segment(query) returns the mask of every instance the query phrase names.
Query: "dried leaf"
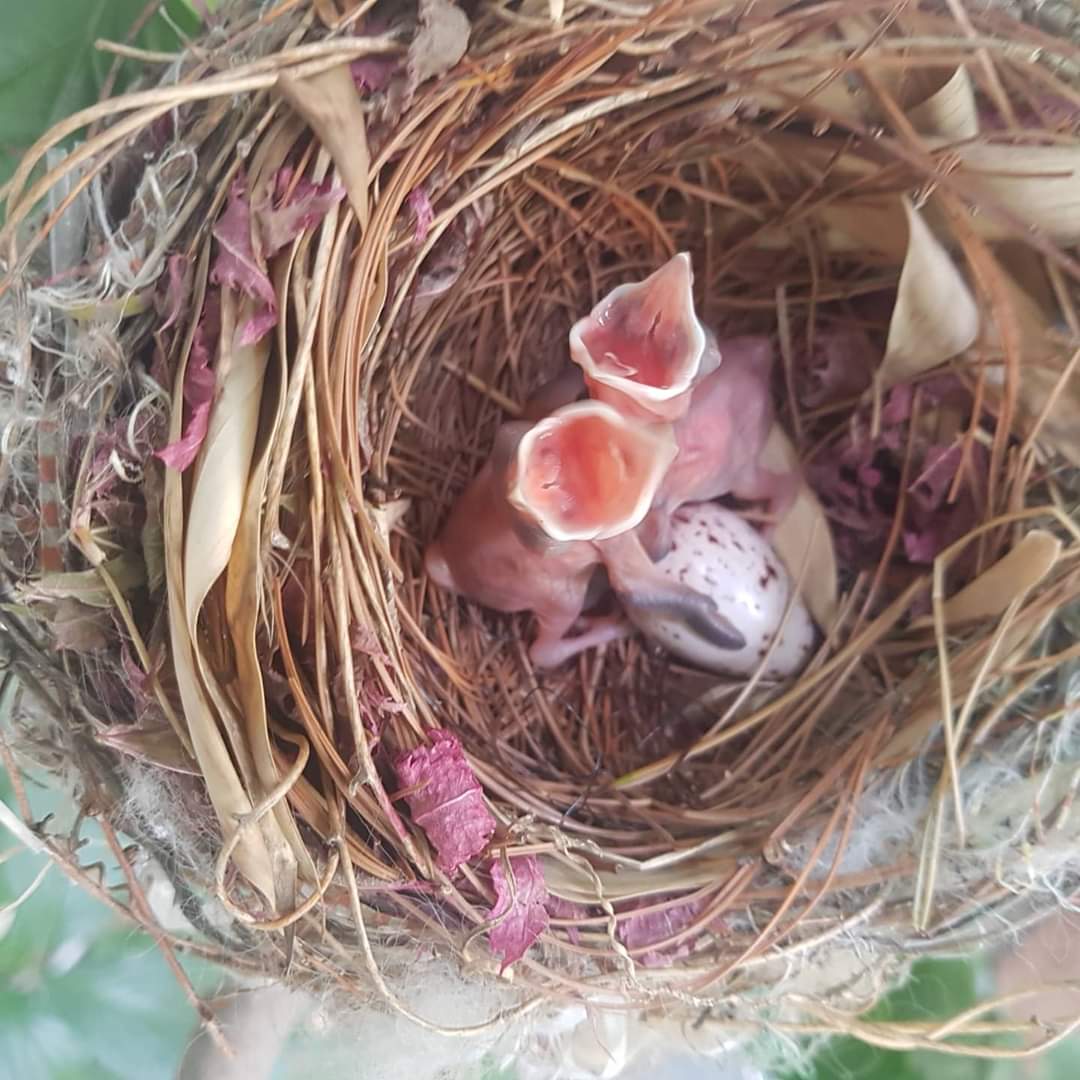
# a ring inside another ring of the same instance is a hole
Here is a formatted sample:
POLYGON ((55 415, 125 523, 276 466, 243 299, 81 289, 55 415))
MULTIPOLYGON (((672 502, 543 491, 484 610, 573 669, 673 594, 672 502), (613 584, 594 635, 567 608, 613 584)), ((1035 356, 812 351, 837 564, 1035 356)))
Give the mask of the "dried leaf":
POLYGON ((56 603, 49 621, 53 645, 56 649, 70 651, 82 654, 97 652, 107 647, 114 636, 114 630, 109 613, 99 607, 92 607, 67 596, 56 603))
MULTIPOLYGON (((236 670, 235 689, 255 773, 261 787, 260 800, 276 788, 281 779, 270 738, 262 664, 256 646, 257 625, 261 615, 261 576, 263 563, 260 548, 263 523, 262 516, 272 440, 284 413, 286 381, 283 371, 271 382, 276 392, 269 430, 251 467, 246 495, 227 569, 225 596, 225 609, 234 648, 236 670)), ((278 844, 276 833, 266 837, 275 869, 275 895, 283 911, 295 906, 298 870, 308 882, 317 882, 317 874, 287 801, 279 802, 273 812, 285 844, 278 844)))
POLYGON ((1080 148, 1074 140, 1057 145, 1033 145, 1016 142, 980 142, 949 148, 947 154, 961 163, 951 174, 962 185, 965 198, 975 205, 996 205, 1014 217, 1019 225, 1013 226, 988 213, 976 213, 970 221, 974 229, 986 239, 997 240, 1013 238, 1024 239, 1027 231, 1036 230, 1060 242, 1073 243, 1080 240, 1080 148))
MULTIPOLYGON (((1080 119, 1080 108, 1073 98, 1050 92, 1033 94, 1029 91, 1026 95, 1026 102, 1012 101, 1013 111, 1020 126, 1030 129, 1063 131, 1073 135, 1080 119)), ((1001 115, 989 101, 980 112, 981 127, 990 131, 1005 131, 1012 129, 1012 122, 1001 115)))
POLYGON ((952 259, 908 200, 904 198, 903 205, 908 225, 908 243, 887 340, 885 356, 877 375, 882 388, 907 381, 941 364, 968 348, 977 338, 980 319, 975 300, 952 259))
MULTIPOLYGON (((1022 596, 1046 577, 1053 568, 1062 551, 1062 542, 1051 533, 1041 530, 1031 530, 999 560, 945 602, 944 613, 947 624, 951 627, 968 621, 996 618, 1002 615, 1014 599, 1022 596)), ((929 617, 913 622, 913 629, 933 624, 929 617)))
POLYGON ((482 789, 463 752, 459 739, 449 731, 435 729, 427 733, 430 745, 421 746, 397 759, 395 769, 400 784, 407 789, 405 797, 414 821, 422 827, 436 851, 436 864, 447 874, 452 874, 461 865, 485 850, 496 828, 496 821, 485 803, 482 789))
POLYGON ((285 165, 278 171, 273 198, 269 198, 256 208, 255 217, 262 239, 262 248, 267 257, 271 257, 304 232, 317 226, 332 207, 337 205, 345 195, 345 189, 335 184, 331 175, 317 184, 302 176, 294 182, 293 170, 285 165))
POLYGON ((159 328, 160 332, 169 328, 178 320, 185 298, 184 278, 187 260, 185 256, 181 254, 170 255, 167 261, 167 287, 164 301, 165 305, 166 319, 159 328))
POLYGON ((451 0, 419 0, 419 30, 409 47, 406 64, 408 76, 408 97, 426 80, 444 74, 459 63, 467 50, 471 29, 469 20, 461 9, 451 0))
POLYGON ((434 219, 434 212, 428 195, 421 187, 412 191, 408 197, 407 202, 414 215, 415 223, 414 242, 419 245, 423 243, 429 232, 434 219))
POLYGON ((945 548, 965 535, 978 524, 981 499, 976 497, 979 480, 989 466, 985 448, 977 443, 972 449, 972 466, 956 500, 949 504, 947 497, 963 461, 962 449, 958 441, 947 445, 929 445, 922 451, 921 472, 909 488, 907 513, 902 539, 906 556, 913 564, 930 565, 945 548))
POLYGON ((216 296, 207 299, 194 335, 185 371, 183 386, 183 400, 189 411, 188 419, 181 436, 155 454, 169 468, 181 472, 188 468, 195 459, 206 436, 217 379, 210 367, 211 350, 220 330, 220 314, 216 296))
MULTIPOLYGON (((241 173, 233 182, 226 208, 211 230, 220 247, 210 276, 214 283, 237 290, 262 304, 258 314, 264 333, 276 322, 276 297, 267 273, 265 259, 261 250, 257 249, 252 227, 252 214, 246 179, 241 173)), ((245 342, 252 345, 257 337, 245 342)))
MULTIPOLYGON (((911 563, 929 564, 945 547, 965 534, 977 522, 982 494, 979 478, 987 465, 984 446, 973 445, 969 468, 955 502, 946 499, 963 457, 958 440, 939 445, 931 441, 940 424, 924 423, 910 435, 914 390, 911 384, 901 384, 889 390, 881 410, 881 430, 875 438, 869 434, 869 409, 860 412, 843 436, 819 451, 807 468, 807 476, 829 514, 841 558, 848 569, 870 568, 881 558, 900 497, 900 484, 909 436, 912 440, 912 480, 909 484, 902 527, 904 551, 911 563)), ((922 382, 923 419, 930 419, 936 411, 970 413, 970 397, 961 382, 950 374, 922 382)))
MULTIPOLYGON (((908 243, 908 229, 904 208, 896 196, 861 196, 830 200, 812 213, 817 238, 828 251, 839 254, 857 253, 861 259, 869 261, 875 257, 886 266, 898 266, 903 263, 908 243)), ((756 246, 765 250, 788 250, 793 244, 791 230, 784 228, 769 228, 761 231, 756 238, 756 246)))
POLYGON ((943 85, 928 97, 908 110, 908 116, 916 130, 925 135, 936 135, 959 141, 976 137, 979 132, 978 112, 973 84, 966 67, 961 66, 956 68, 943 85))
MULTIPOLYGON (((1001 283, 1010 300, 1009 311, 998 311, 988 314, 983 334, 983 342, 989 351, 1001 349, 999 332, 994 317, 1008 317, 1014 321, 1018 331, 1022 369, 1018 390, 1018 402, 1022 416, 1030 428, 1034 421, 1041 420, 1038 436, 1039 442, 1060 454, 1073 465, 1080 466, 1080 426, 1076 419, 1080 412, 1080 373, 1075 369, 1059 388, 1062 377, 1073 358, 1074 349, 1050 333, 1058 314, 1048 298, 1041 303, 1026 289, 1021 287, 1010 271, 1002 269, 1001 283), (1053 406, 1046 411, 1053 395, 1053 406)), ((1001 366, 987 368, 990 395, 996 395, 998 386, 1004 381, 1004 370, 1001 366)))
MULTIPOLYGON (((636 913, 620 919, 618 926, 618 937, 634 955, 635 961, 647 967, 668 966, 678 959, 691 954, 696 934, 691 934, 676 944, 656 949, 647 948, 669 939, 689 927, 707 906, 710 898, 705 897, 670 906, 659 910, 636 913)), ((662 901, 663 897, 650 897, 642 902, 641 907, 652 907, 662 901)))
POLYGON ((130 726, 114 726, 94 734, 95 740, 112 749, 148 764, 171 771, 189 775, 199 776, 198 767, 187 753, 175 732, 166 723, 152 727, 130 726))
MULTIPOLYGON (((858 84, 858 79, 828 77, 823 73, 821 65, 812 58, 784 59, 781 52, 781 60, 770 73, 757 75, 748 91, 752 101, 764 108, 781 110, 794 109, 800 114, 823 118, 841 123, 852 122, 859 126, 880 121, 881 115, 877 101, 858 84)), ((835 42, 837 31, 843 36, 847 47, 861 59, 859 65, 873 69, 874 76, 895 98, 898 94, 900 76, 895 66, 880 64, 872 41, 879 31, 875 20, 861 15, 837 20, 836 25, 823 30, 800 35, 800 46, 809 49, 828 47, 835 42)))
MULTIPOLYGON (((198 616, 208 591, 227 564, 249 468, 259 404, 259 390, 269 347, 267 343, 237 349, 233 342, 235 320, 232 300, 227 296, 222 304, 223 324, 219 338, 219 380, 223 391, 211 411, 210 430, 199 457, 191 492, 191 509, 185 531, 181 474, 172 470, 166 471, 165 529, 171 657, 194 752, 225 838, 231 839, 252 810, 252 802, 244 788, 204 686, 208 673, 198 649, 198 616)), ((246 828, 236 843, 232 857, 243 875, 270 901, 275 897, 274 870, 263 828, 246 828)), ((180 420, 174 413, 171 430, 177 435, 180 420)))
POLYGON ((546 906, 548 892, 540 863, 535 855, 511 857, 509 861, 512 881, 507 878, 502 860, 493 861, 491 869, 492 882, 496 893, 496 902, 491 911, 491 919, 499 921, 488 933, 491 949, 502 958, 501 972, 522 957, 548 927, 549 918, 546 906))
POLYGON ((108 560, 98 569, 76 571, 43 573, 38 579, 30 581, 16 590, 18 597, 28 603, 41 600, 60 601, 70 600, 84 607, 110 610, 114 605, 113 597, 103 579, 101 570, 106 572, 124 595, 146 583, 142 561, 135 554, 122 554, 108 560))
POLYGON ((358 91, 379 92, 385 89, 400 69, 401 65, 399 59, 376 55, 361 58, 350 63, 350 72, 358 91))
POLYGON ((465 208, 437 241, 422 265, 414 290, 414 298, 421 310, 424 303, 430 302, 450 289, 460 278, 473 255, 485 238, 486 228, 494 214, 494 205, 490 197, 483 197, 465 208))
MULTIPOLYGON (((831 529, 820 500, 804 478, 798 494, 787 515, 778 524, 772 538, 772 545, 794 581, 802 579, 801 595, 811 615, 820 628, 827 629, 835 616, 838 597, 838 572, 831 529), (807 543, 812 545, 808 554, 807 543)), ((762 453, 761 464, 775 471, 801 470, 797 450, 779 424, 774 424, 762 453)))
MULTIPOLYGON (((244 346, 229 340, 229 319, 223 317, 218 368, 219 394, 210 415, 207 436, 196 464, 188 513, 184 565, 188 618, 193 628, 204 598, 226 567, 238 527, 254 451, 264 379, 271 345, 265 339, 256 345, 244 346)), ((252 303, 244 302, 236 309, 241 318, 251 315, 252 303)))
POLYGON ((713 885, 735 873, 739 865, 736 858, 688 858, 678 864, 627 873, 623 871, 598 869, 588 872, 577 866, 549 856, 539 856, 548 890, 567 901, 588 905, 596 903, 599 895, 611 901, 642 899, 664 893, 683 892, 713 885))
MULTIPOLYGON (((545 903, 546 909, 550 918, 562 920, 568 920, 583 919, 589 917, 589 910, 585 906, 565 900, 550 893, 545 903)), ((574 944, 579 944, 581 940, 580 930, 575 926, 565 927, 568 939, 574 944)))
POLYGON ((238 333, 237 342, 240 346, 252 346, 269 333, 278 322, 277 311, 266 308, 260 308, 254 310, 242 324, 238 333))
MULTIPOLYGON (((940 685, 937 679, 931 679, 914 701, 906 702, 900 713, 901 725, 878 754, 874 763, 875 768, 894 768, 915 757, 925 740, 942 722, 942 706, 940 685)), ((1052 613, 1036 621, 1018 620, 1006 629, 996 654, 1004 668, 1015 660, 1030 656, 1030 649, 1052 617, 1052 613)), ((959 666, 952 674, 953 701, 962 700, 969 692, 978 674, 978 667, 974 665, 959 666)))
POLYGON ((301 118, 312 128, 323 147, 332 158, 346 190, 350 204, 362 228, 366 228, 369 213, 368 188, 370 177, 370 157, 366 133, 366 120, 361 100, 348 65, 342 65, 306 79, 299 79, 283 73, 278 81, 281 93, 301 118))

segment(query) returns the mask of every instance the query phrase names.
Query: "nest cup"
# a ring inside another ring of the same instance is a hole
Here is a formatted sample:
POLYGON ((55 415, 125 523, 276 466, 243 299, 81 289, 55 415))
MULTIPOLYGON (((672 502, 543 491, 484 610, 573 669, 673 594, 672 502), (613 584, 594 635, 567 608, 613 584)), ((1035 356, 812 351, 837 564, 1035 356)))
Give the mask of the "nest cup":
MULTIPOLYGON (((75 788, 78 805, 166 866, 186 919, 183 931, 159 928, 133 873, 122 907, 170 948, 198 948, 236 966, 388 1007, 428 1031, 507 1040, 541 1059, 556 1044, 581 1075, 603 1075, 660 1042, 721 1055, 734 1038, 769 1032, 798 1055, 812 1037, 845 1031, 875 1043, 996 1056, 1034 1052, 1067 1026, 1012 1025, 1013 1045, 987 1044, 993 1001, 950 1026, 873 1024, 857 1017, 922 954, 976 951, 1076 899, 1078 824, 1072 801, 1080 755, 1076 645, 1077 292, 1080 221, 1078 52, 1068 32, 1006 4, 481 4, 359 5, 329 1, 227 7, 196 46, 134 90, 65 121, 32 149, 7 189, 2 310, 7 365, 3 509, 7 641, 23 688, 3 735, 11 778, 42 764, 75 788), (423 574, 423 550, 528 395, 566 364, 568 328, 614 286, 642 278, 679 250, 691 253, 698 312, 722 342, 763 337, 775 358, 773 462, 802 464, 804 487, 773 541, 822 632, 822 646, 795 681, 706 677, 634 638, 541 673, 528 663, 529 618, 496 614, 437 588, 423 574), (451 960, 484 1008, 452 1023, 418 1010, 409 990, 418 965, 451 960), (448 855, 446 805, 456 799, 491 819, 485 843, 458 866, 448 855), (444 792, 417 763, 438 752, 444 792)), ((25 828, 89 885, 70 834, 35 822, 24 800, 25 828)))

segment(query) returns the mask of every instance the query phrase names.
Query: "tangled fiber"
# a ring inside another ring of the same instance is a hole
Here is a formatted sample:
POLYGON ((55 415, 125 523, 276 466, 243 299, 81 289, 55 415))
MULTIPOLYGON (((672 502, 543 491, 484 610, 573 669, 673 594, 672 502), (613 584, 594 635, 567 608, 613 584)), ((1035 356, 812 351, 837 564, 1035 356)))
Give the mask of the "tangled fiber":
POLYGON ((485 1054, 537 1075, 612 1076, 663 1046, 722 1060, 742 1041, 799 1062, 817 1038, 844 1031, 878 1045, 1000 1057, 1035 1052, 1076 1025, 994 1023, 994 1003, 946 1022, 885 1023, 859 1017, 921 955, 977 951, 1076 901, 1080 884, 1080 676, 1077 493, 1080 326, 1080 54, 1069 9, 971 0, 766 0, 383 2, 282 0, 228 5, 180 56, 103 46, 144 66, 143 84, 64 121, 30 150, 9 186, 0 241, 3 428, 0 498, 5 640, 17 680, 5 682, 2 749, 24 819, 9 824, 117 909, 149 928, 168 957, 193 950, 239 970, 329 995, 336 1011, 377 1010, 387 1076, 406 1029, 423 1031, 431 1075, 468 1071, 485 1054), (775 349, 778 424, 766 453, 803 471, 803 489, 773 539, 824 638, 797 680, 720 679, 687 669, 634 638, 547 673, 530 667, 527 618, 497 615, 436 589, 423 574, 423 551, 507 418, 565 362, 568 327, 616 284, 642 277, 679 250, 692 255, 698 311, 721 339, 756 334, 775 349), (75 792, 73 822, 35 822, 19 776, 43 768, 75 792), (121 889, 107 888, 79 862, 79 830, 97 817, 125 874, 121 889), (140 859, 163 869, 171 918, 147 897, 140 859))

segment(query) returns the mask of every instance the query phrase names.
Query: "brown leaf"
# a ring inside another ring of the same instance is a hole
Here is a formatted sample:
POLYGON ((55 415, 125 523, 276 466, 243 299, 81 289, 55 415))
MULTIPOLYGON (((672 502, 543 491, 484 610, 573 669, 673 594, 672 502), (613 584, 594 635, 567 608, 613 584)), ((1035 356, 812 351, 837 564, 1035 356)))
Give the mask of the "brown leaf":
MULTIPOLYGON (((947 625, 951 627, 962 623, 980 619, 995 618, 1003 614, 1013 600, 1023 595, 1047 576, 1063 550, 1061 541, 1051 533, 1041 530, 1031 530, 999 560, 945 602, 944 613, 947 625)), ((932 617, 925 617, 912 624, 913 629, 933 625, 932 617)))
POLYGON ((333 160, 343 183, 350 203, 362 228, 367 226, 369 214, 368 186, 370 179, 370 156, 366 134, 366 120, 361 100, 348 65, 344 64, 306 79, 300 79, 282 73, 278 84, 282 95, 311 128, 333 160))
MULTIPOLYGON (((263 563, 260 546, 271 445, 285 410, 286 375, 281 372, 269 382, 275 395, 268 412, 269 429, 251 465, 250 476, 227 568, 225 598, 226 615, 234 646, 236 670, 235 691, 240 700, 242 721, 260 789, 259 799, 265 798, 282 780, 269 734, 269 723, 262 669, 256 646, 256 632, 261 613, 260 577, 263 563)), ((287 802, 282 799, 272 812, 285 843, 274 833, 267 838, 275 868, 275 886, 279 907, 288 911, 295 903, 297 868, 310 883, 317 880, 316 872, 287 802)), ((284 293, 284 285, 276 279, 279 295, 284 293)))
MULTIPOLYGON (((946 152, 960 162, 951 175, 962 184, 965 197, 976 206, 982 203, 999 206, 1017 220, 1015 227, 986 212, 973 215, 971 222, 975 230, 986 239, 1023 239, 1027 230, 1036 230, 1063 243, 1080 241, 1080 146, 1075 142, 1052 145, 980 142, 951 148, 946 152)), ((930 146, 951 143, 951 139, 927 140, 930 146)))
POLYGON ((188 754, 174 731, 167 724, 151 728, 117 725, 96 733, 93 737, 100 743, 143 762, 171 771, 196 776, 200 775, 196 764, 188 754))
POLYGON ((923 134, 940 136, 955 140, 971 139, 978 135, 979 127, 974 88, 966 67, 961 66, 956 68, 943 84, 927 97, 908 109, 908 116, 916 130, 923 134))
MULTIPOLYGON (((803 479, 796 500, 783 520, 778 525, 772 539, 772 545, 795 582, 802 576, 801 596, 816 623, 824 630, 828 629, 835 615, 838 597, 838 573, 831 530, 823 508, 809 485, 803 479)), ((765 467, 778 471, 800 469, 797 450, 779 424, 774 424, 760 460, 765 467)))
MULTIPOLYGON (((29 602, 44 600, 70 600, 91 608, 110 609, 114 606, 113 598, 100 572, 96 568, 87 570, 46 573, 36 580, 28 583, 17 590, 19 597, 29 602)), ((112 580, 121 593, 127 594, 145 583, 145 572, 141 560, 135 555, 122 554, 104 562, 101 568, 112 580)))
POLYGON ((857 73, 859 67, 866 67, 895 98, 901 91, 901 72, 895 65, 879 64, 882 54, 874 48, 873 42, 879 31, 877 18, 857 15, 838 19, 836 24, 822 30, 799 35, 799 50, 826 49, 835 45, 838 36, 859 60, 850 76, 823 73, 822 64, 812 55, 801 57, 795 49, 795 60, 789 59, 780 51, 780 59, 769 73, 756 76, 750 90, 750 98, 761 107, 780 110, 794 109, 800 114, 861 126, 882 120, 881 110, 875 98, 859 85, 857 73))
MULTIPOLYGON (((173 469, 166 472, 164 520, 170 641, 175 676, 194 753, 225 838, 231 838, 253 808, 217 722, 214 707, 204 686, 205 664, 198 650, 198 615, 206 595, 223 568, 231 546, 239 500, 247 473, 235 452, 231 461, 226 460, 225 447, 243 441, 249 424, 240 423, 232 430, 229 414, 245 403, 257 418, 258 396, 237 392, 237 381, 257 373, 260 384, 270 340, 239 348, 249 363, 231 364, 235 318, 232 301, 222 304, 225 317, 218 346, 222 354, 217 367, 224 384, 211 416, 211 432, 201 450, 193 481, 192 499, 193 519, 185 536, 183 477, 173 469)), ((274 872, 263 829, 247 828, 237 841, 232 857, 241 873, 271 902, 275 894, 274 872)), ((170 436, 175 439, 180 434, 181 410, 173 410, 170 436)), ((178 400, 182 391, 184 372, 181 364, 173 397, 178 400)), ((207 266, 205 259, 199 271, 204 284, 207 266)))
POLYGON ((450 70, 462 59, 468 46, 471 27, 468 19, 462 10, 450 0, 419 0, 419 29, 407 52, 408 97, 426 80, 439 76, 450 70))
POLYGON ((877 374, 882 388, 908 381, 964 351, 975 341, 979 328, 979 312, 974 299, 954 261, 907 199, 903 199, 902 204, 908 223, 908 243, 897 291, 897 297, 889 329, 885 356, 877 374))
POLYGON ((113 634, 112 620, 108 612, 99 607, 92 607, 70 597, 65 597, 56 602, 50 622, 55 648, 80 653, 96 652, 107 647, 113 634))
MULTIPOLYGON (((1080 372, 1074 369, 1063 385, 1059 385, 1074 354, 1073 347, 1051 332, 1057 317, 1057 307, 1048 291, 1039 290, 1040 300, 1020 285, 1009 267, 1001 270, 1003 287, 1010 300, 1009 311, 996 311, 987 315, 980 345, 996 360, 995 352, 1000 355, 1002 346, 995 318, 1010 318, 1016 322, 1022 367, 1018 390, 1019 411, 1029 430, 1039 421, 1038 440, 1074 465, 1080 466, 1080 426, 1076 419, 1080 412, 1080 372)), ((988 367, 987 372, 991 402, 996 398, 1005 372, 999 367, 988 367)))

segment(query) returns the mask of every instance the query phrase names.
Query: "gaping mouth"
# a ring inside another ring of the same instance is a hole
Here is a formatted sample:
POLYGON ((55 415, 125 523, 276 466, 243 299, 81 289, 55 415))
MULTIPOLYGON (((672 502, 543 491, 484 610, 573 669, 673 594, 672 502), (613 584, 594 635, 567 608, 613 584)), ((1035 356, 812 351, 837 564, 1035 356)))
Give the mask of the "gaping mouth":
POLYGON ((570 333, 570 352, 590 380, 615 389, 643 405, 666 401, 687 391, 698 374, 705 347, 705 332, 695 313, 692 295, 692 274, 689 256, 681 252, 642 282, 620 286, 603 299, 590 314, 576 323, 570 333))
POLYGON ((535 425, 519 443, 510 497, 512 504, 533 519, 550 538, 560 541, 605 539, 635 527, 643 520, 677 451, 673 433, 668 425, 643 425, 626 418, 603 402, 585 401, 566 406, 535 425))

